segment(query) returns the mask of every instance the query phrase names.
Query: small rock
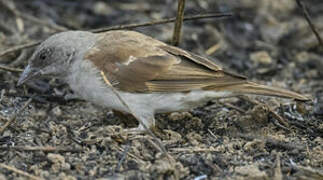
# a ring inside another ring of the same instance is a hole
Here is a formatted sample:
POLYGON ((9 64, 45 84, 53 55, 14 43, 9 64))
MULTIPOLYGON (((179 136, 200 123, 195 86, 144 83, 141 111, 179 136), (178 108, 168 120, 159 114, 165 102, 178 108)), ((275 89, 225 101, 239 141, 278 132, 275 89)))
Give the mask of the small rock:
POLYGON ((194 117, 190 119, 190 123, 186 123, 185 125, 185 129, 202 129, 204 126, 204 124, 203 124, 201 119, 197 117, 194 117))
POLYGON ((270 64, 272 63, 272 59, 268 53, 269 52, 263 51, 260 51, 256 52, 250 54, 250 59, 256 63, 265 64, 270 64))
POLYGON ((295 59, 298 61, 296 62, 303 63, 307 63, 309 61, 310 57, 309 53, 305 51, 303 51, 301 52, 297 54, 296 53, 295 59))
POLYGON ((96 2, 94 5, 93 9, 96 14, 103 15, 108 15, 112 13, 113 12, 114 12, 112 8, 107 5, 106 2, 98 1, 100 2, 96 2))
POLYGON ((265 145, 265 141, 258 139, 256 139, 252 141, 246 143, 243 147, 244 150, 249 152, 256 151, 264 151, 265 145))
POLYGON ((46 117, 47 115, 46 111, 42 110, 38 110, 40 111, 37 111, 32 115, 36 117, 35 118, 41 119, 46 117))
POLYGON ((255 180, 265 180, 269 179, 268 175, 263 171, 260 171, 256 165, 246 165, 248 166, 237 167, 235 168, 235 172, 239 174, 240 174, 246 178, 244 179, 255 180))
MULTIPOLYGON (((188 175, 189 171, 188 168, 183 166, 180 162, 172 163, 171 163, 164 157, 163 159, 159 159, 157 160, 149 167, 151 172, 157 173, 156 174, 157 177, 154 179, 165 179, 164 175, 167 174, 171 175, 178 174, 180 179, 188 175)), ((174 179, 174 175, 173 178, 169 178, 172 179, 174 179)))
POLYGON ((178 133, 174 131, 170 130, 166 130, 168 129, 162 131, 166 134, 166 139, 168 139, 164 141, 166 141, 165 143, 169 144, 173 143, 177 143, 181 141, 182 139, 182 138, 181 134, 178 133))
POLYGON ((267 124, 269 119, 268 120, 268 116, 269 112, 267 108, 261 105, 256 105, 251 111, 250 113, 258 125, 262 125, 267 124))
POLYGON ((225 153, 226 151, 226 147, 222 144, 220 145, 219 145, 214 148, 216 152, 221 153, 225 153))
POLYGON ((63 172, 61 172, 58 177, 58 179, 71 180, 77 180, 77 178, 70 175, 67 175, 63 172))
POLYGON ((188 134, 187 133, 186 137, 190 143, 194 146, 198 146, 202 140, 204 138, 200 137, 202 136, 194 132, 192 132, 188 134))
POLYGON ((17 90, 15 89, 9 89, 8 93, 11 94, 16 94, 17 92, 17 90))
POLYGON ((58 106, 56 106, 56 107, 52 109, 53 114, 58 117, 62 115, 62 111, 60 107, 58 106))
POLYGON ((58 154, 49 153, 47 156, 47 157, 51 162, 55 164, 58 163, 65 163, 65 158, 62 156, 58 154))
POLYGON ((309 112, 309 111, 305 105, 305 103, 301 102, 296 102, 297 104, 296 103, 296 108, 297 112, 298 112, 303 115, 309 112))
POLYGON ((66 170, 70 169, 70 164, 69 164, 65 162, 65 158, 61 155, 57 154, 49 153, 47 156, 48 159, 53 163, 51 168, 54 172, 58 172, 62 170, 60 169, 66 170))
POLYGON ((170 120, 175 121, 182 120, 186 118, 190 118, 193 116, 188 112, 174 112, 172 113, 168 116, 170 120))

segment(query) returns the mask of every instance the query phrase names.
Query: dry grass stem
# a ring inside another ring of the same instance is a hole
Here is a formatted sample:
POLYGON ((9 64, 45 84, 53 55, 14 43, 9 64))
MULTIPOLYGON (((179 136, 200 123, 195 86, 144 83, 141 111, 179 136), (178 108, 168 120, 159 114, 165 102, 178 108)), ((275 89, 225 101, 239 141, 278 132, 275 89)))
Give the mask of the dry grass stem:
POLYGON ((180 42, 181 34, 181 29, 184 17, 185 1, 186 0, 178 0, 178 6, 176 19, 173 33, 172 44, 176 46, 178 46, 179 42, 180 42))
POLYGON ((318 41, 321 46, 322 49, 323 47, 323 41, 315 26, 312 22, 310 15, 306 7, 301 0, 296 0, 297 4, 302 11, 305 18, 309 25, 311 29, 315 35, 318 41))
POLYGON ((3 70, 13 72, 21 72, 24 70, 17 68, 9 67, 4 65, 0 65, 0 69, 3 70))
POLYGON ((13 146, 11 147, 0 147, 0 150, 5 151, 9 151, 7 150, 13 151, 11 150, 18 151, 40 151, 48 153, 51 152, 55 152, 64 153, 68 152, 75 153, 79 153, 83 151, 82 149, 78 149, 63 147, 44 146, 33 146, 35 147, 29 146, 13 146))
POLYGON ((18 174, 29 178, 29 179, 36 180, 43 180, 43 178, 35 176, 23 171, 11 166, 5 165, 7 164, 0 163, 0 167, 4 169, 6 169, 13 172, 18 174))

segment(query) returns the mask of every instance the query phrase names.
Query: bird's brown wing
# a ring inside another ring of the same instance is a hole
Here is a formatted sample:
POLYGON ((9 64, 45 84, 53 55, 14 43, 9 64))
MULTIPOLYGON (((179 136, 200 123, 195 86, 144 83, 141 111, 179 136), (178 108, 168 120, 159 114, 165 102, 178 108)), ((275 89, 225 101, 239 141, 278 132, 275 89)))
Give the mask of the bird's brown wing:
POLYGON ((131 31, 112 31, 98 35, 98 40, 95 45, 85 55, 85 59, 93 62, 99 69, 103 78, 107 80, 117 89, 128 92, 138 92, 142 93, 151 92, 185 92, 197 89, 203 89, 209 86, 224 86, 238 84, 246 82, 244 77, 225 72, 218 66, 214 62, 181 49, 166 44, 139 33, 131 31))

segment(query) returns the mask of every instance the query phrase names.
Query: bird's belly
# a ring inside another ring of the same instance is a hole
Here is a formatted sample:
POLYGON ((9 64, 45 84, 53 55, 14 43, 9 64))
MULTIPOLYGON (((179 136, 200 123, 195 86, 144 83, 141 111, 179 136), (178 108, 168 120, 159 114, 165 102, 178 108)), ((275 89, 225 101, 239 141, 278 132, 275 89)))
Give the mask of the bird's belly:
POLYGON ((94 81, 88 84, 93 84, 92 86, 90 85, 83 86, 83 83, 71 84, 70 85, 71 88, 80 98, 93 103, 100 106, 109 108, 121 111, 125 111, 125 110, 114 95, 113 92, 110 92, 107 87, 97 86, 94 85, 94 81))
POLYGON ((198 91, 192 91, 188 93, 178 93, 158 94, 157 93, 156 98, 152 97, 152 105, 150 105, 154 107, 156 113, 163 113, 177 111, 189 110, 198 106, 200 106, 215 98, 224 97, 230 96, 232 94, 229 92, 224 92, 206 91, 202 91, 196 90, 198 91))
POLYGON ((226 92, 204 91, 194 91, 187 93, 151 93, 147 94, 139 93, 128 93, 120 91, 119 93, 125 102, 136 111, 140 111, 149 110, 155 113, 162 113, 178 111, 188 110, 196 107, 202 105, 208 101, 214 98, 225 97, 232 95, 230 92, 226 92))

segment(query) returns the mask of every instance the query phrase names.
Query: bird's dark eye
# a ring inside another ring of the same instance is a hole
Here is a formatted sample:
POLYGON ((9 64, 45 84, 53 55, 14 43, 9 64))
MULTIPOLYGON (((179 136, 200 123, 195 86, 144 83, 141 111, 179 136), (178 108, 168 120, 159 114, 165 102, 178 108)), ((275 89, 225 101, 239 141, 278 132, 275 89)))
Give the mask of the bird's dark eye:
POLYGON ((41 60, 45 60, 47 56, 47 55, 43 53, 42 55, 41 53, 39 57, 41 60))
POLYGON ((46 60, 48 56, 50 56, 52 51, 50 50, 52 49, 47 48, 42 50, 41 50, 39 54, 39 59, 42 60, 46 60))

